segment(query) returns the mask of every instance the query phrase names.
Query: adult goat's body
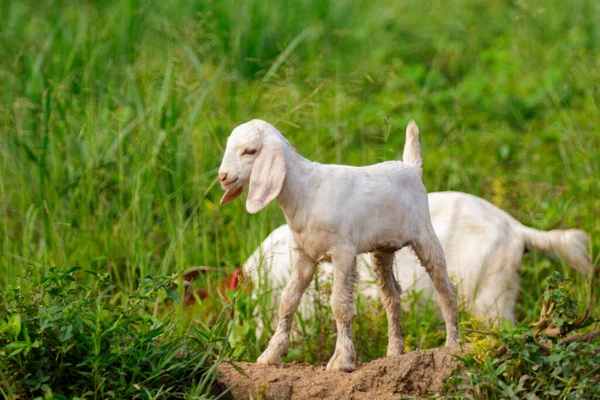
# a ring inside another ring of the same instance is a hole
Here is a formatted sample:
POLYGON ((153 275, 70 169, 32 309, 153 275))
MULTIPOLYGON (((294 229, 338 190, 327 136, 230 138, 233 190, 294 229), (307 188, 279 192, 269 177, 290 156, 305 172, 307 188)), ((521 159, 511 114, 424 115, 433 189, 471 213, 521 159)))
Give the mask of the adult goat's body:
POLYGON ((413 248, 432 280, 439 297, 442 314, 446 323, 447 345, 458 341, 456 292, 448 277, 442 248, 431 224, 426 190, 421 180, 418 127, 412 121, 407 128, 407 150, 411 165, 396 160, 364 167, 319 164, 308 160, 298 154, 272 125, 260 120, 254 120, 236 128, 229 137, 219 176, 223 186, 227 190, 222 200, 222 205, 240 196, 245 187, 250 186, 246 206, 249 213, 258 212, 272 200, 277 199, 285 215, 293 235, 297 254, 289 281, 282 293, 277 328, 266 351, 259 357, 258 363, 281 364, 281 358, 287 351, 292 320, 304 292, 312 280, 318 262, 332 262, 334 279, 331 302, 338 333, 335 352, 327 366, 329 370, 352 371, 355 354, 351 334, 351 320, 354 312, 353 289, 358 277, 356 261, 359 253, 371 252, 374 275, 381 293, 388 318, 388 355, 401 354, 404 349, 400 317, 401 312, 400 301, 401 288, 394 278, 392 267, 395 251, 409 245, 413 248))
MULTIPOLYGON (((545 253, 587 275, 591 275, 592 265, 589 250, 589 237, 585 232, 575 229, 543 231, 527 227, 501 209, 479 197, 459 192, 428 193, 430 212, 433 226, 444 250, 448 273, 459 288, 459 294, 465 308, 474 316, 498 325, 502 320, 514 321, 514 307, 519 286, 519 272, 524 251, 533 250, 545 253)), ((274 303, 278 303, 282 287, 288 281, 293 260, 293 238, 289 226, 284 225, 274 229, 241 268, 254 284, 255 295, 267 289, 274 303)), ((404 248, 395 254, 394 274, 405 292, 421 292, 421 299, 434 298, 434 289, 429 278, 410 248, 404 248)), ((361 255, 358 260, 359 280, 358 289, 362 296, 374 298, 378 295, 368 255, 361 255)), ((304 295, 298 311, 304 320, 309 320, 314 312, 315 293, 311 292, 309 296, 304 295)), ((320 269, 327 282, 334 269, 329 263, 321 263, 320 269)))

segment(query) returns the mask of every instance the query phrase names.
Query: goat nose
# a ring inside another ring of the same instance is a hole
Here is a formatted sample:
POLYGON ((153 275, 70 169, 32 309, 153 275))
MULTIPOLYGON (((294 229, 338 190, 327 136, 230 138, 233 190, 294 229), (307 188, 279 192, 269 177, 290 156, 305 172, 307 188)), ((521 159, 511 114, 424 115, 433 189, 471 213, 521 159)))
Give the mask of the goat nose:
POLYGON ((228 174, 227 172, 219 171, 218 175, 221 182, 224 182, 227 178, 228 174))

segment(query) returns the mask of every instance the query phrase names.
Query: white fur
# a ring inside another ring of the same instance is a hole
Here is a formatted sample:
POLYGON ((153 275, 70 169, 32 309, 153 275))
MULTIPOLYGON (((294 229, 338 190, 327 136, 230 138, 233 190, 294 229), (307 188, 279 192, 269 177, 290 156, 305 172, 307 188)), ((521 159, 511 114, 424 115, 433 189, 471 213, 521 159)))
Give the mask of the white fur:
MULTIPOLYGON (((536 249, 554 257, 575 269, 589 275, 592 269, 588 235, 582 231, 574 229, 565 230, 541 231, 527 227, 496 206, 478 197, 469 194, 454 192, 429 193, 429 203, 432 223, 444 250, 449 274, 458 286, 458 294, 467 310, 473 315, 495 324, 502 320, 515 321, 513 312, 519 285, 519 270, 524 251, 536 249)), ((257 294, 269 287, 274 302, 278 301, 281 289, 289 278, 293 257, 293 239, 289 226, 283 225, 273 231, 256 250, 243 266, 243 272, 253 280, 257 294)), ((412 251, 408 247, 396 252, 394 268, 395 275, 406 292, 422 291, 424 299, 436 297, 431 282, 412 251)), ((367 256, 359 256, 358 269, 360 278, 358 284, 359 292, 364 296, 374 298, 377 294, 367 256)), ((306 320, 313 315, 316 292, 310 289, 309 295, 303 298, 298 312, 306 320)), ((320 266, 325 281, 331 279, 332 265, 323 262, 320 266)))
POLYGON ((266 350, 257 361, 266 364, 279 364, 288 347, 291 324, 303 294, 312 280, 318 263, 331 262, 333 266, 333 285, 331 304, 337 327, 337 341, 335 351, 327 366, 330 370, 353 371, 355 354, 351 334, 351 321, 354 310, 353 290, 358 277, 356 260, 358 254, 372 252, 373 275, 378 285, 388 317, 388 355, 401 354, 404 350, 402 331, 400 323, 400 286, 394 278, 392 268, 394 252, 408 245, 416 252, 432 280, 438 296, 447 331, 446 345, 458 343, 457 303, 455 289, 448 277, 442 248, 431 224, 427 194, 420 177, 421 163, 418 128, 412 121, 407 128, 408 163, 391 161, 365 167, 318 164, 300 156, 275 127, 263 121, 253 120, 234 129, 228 140, 219 175, 223 187, 227 190, 222 200, 223 204, 238 198, 245 187, 250 186, 246 206, 248 213, 258 212, 274 199, 280 204, 292 233, 295 255, 290 278, 281 295, 278 326, 266 350))

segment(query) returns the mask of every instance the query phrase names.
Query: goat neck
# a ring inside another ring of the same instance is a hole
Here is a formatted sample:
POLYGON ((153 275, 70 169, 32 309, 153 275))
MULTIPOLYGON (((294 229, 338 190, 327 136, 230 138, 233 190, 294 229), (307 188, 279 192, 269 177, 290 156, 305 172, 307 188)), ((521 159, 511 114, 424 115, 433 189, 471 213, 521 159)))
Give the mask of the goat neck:
POLYGON ((285 153, 286 165, 286 176, 280 193, 277 200, 284 213, 289 224, 295 232, 299 232, 303 230, 308 219, 308 215, 312 198, 315 190, 320 184, 320 175, 318 171, 319 164, 306 159, 289 146, 285 153))

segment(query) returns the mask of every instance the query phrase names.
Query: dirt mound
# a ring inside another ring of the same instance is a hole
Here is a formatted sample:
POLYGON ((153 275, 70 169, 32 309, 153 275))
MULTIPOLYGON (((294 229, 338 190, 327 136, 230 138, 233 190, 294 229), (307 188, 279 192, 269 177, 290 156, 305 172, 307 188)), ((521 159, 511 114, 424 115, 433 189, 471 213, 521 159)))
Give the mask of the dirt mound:
POLYGON ((349 374, 325 371, 324 366, 318 367, 306 364, 292 363, 280 367, 259 365, 251 363, 237 363, 248 376, 241 374, 229 364, 225 364, 220 367, 221 376, 219 381, 231 389, 234 399, 262 398, 266 400, 272 399, 282 400, 293 399, 297 400, 314 399, 397 399, 403 396, 416 397, 441 392, 443 384, 451 375, 454 369, 460 366, 460 362, 453 356, 465 351, 460 345, 421 351, 417 350, 401 356, 384 358, 362 365, 354 372, 349 374))

